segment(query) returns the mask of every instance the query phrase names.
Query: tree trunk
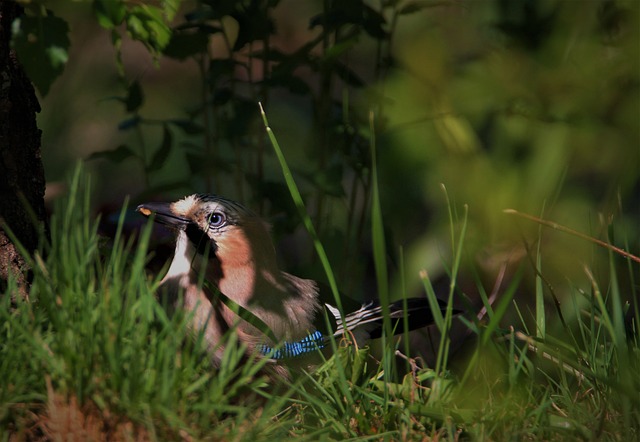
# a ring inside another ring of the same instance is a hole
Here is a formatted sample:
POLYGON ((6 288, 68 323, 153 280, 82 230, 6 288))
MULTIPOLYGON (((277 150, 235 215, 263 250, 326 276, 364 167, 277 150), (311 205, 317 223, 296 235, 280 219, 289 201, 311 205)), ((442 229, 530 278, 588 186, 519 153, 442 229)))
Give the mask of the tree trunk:
POLYGON ((18 295, 27 297, 28 287, 26 273, 28 269, 25 261, 8 235, 5 226, 8 226, 28 252, 33 252, 38 246, 38 225, 44 225, 45 217, 44 201, 45 181, 40 149, 41 133, 36 124, 36 114, 40 109, 33 86, 26 75, 10 45, 11 39, 11 27, 13 20, 24 11, 14 0, 0 0, 0 293, 5 293, 8 279, 12 274, 18 285, 18 291, 11 293, 12 298, 18 295))

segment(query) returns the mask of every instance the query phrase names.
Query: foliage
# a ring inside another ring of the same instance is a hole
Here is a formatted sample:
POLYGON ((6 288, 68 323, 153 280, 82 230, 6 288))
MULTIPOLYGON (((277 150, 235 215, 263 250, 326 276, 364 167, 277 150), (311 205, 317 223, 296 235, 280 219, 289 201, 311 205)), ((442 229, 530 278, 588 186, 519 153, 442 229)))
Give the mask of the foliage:
MULTIPOLYGON (((534 225, 516 225, 501 212, 507 207, 556 219, 580 230, 587 230, 594 210, 609 216, 639 216, 632 207, 639 180, 637 142, 637 71, 637 3, 630 2, 587 3, 577 16, 569 2, 475 2, 465 7, 449 2, 384 2, 377 6, 360 1, 322 3, 309 18, 309 32, 286 51, 275 16, 281 6, 279 1, 199 1, 182 3, 184 14, 155 14, 172 27, 167 45, 152 50, 156 59, 168 58, 197 66, 201 101, 190 106, 180 117, 146 118, 144 79, 124 80, 125 94, 118 98, 126 115, 118 129, 131 135, 125 143, 89 157, 138 162, 144 182, 144 195, 169 194, 176 197, 196 190, 223 194, 249 204, 272 222, 277 238, 298 228, 297 216, 260 123, 258 103, 271 115, 272 124, 285 140, 283 147, 320 237, 335 257, 339 283, 357 291, 352 281, 367 275, 364 267, 354 264, 369 242, 370 214, 373 191, 371 137, 376 139, 381 206, 387 213, 387 254, 398 260, 396 243, 410 244, 408 271, 415 274, 429 261, 433 264, 452 253, 419 245, 441 241, 449 219, 437 209, 441 203, 440 183, 444 183, 454 201, 476 202, 469 215, 470 245, 496 254, 495 247, 520 251, 521 236, 534 237, 534 225), (288 109, 292 100, 299 103, 296 109, 288 109), (466 19, 460 27, 459 8, 466 19)), ((571 245, 549 249, 553 264, 566 262, 571 245)), ((303 270, 317 276, 322 271, 308 258, 302 261, 303 270)), ((397 271, 388 275, 395 292, 399 290, 397 271)), ((129 6, 117 9, 126 17, 129 6)))
MULTIPOLYGON (((385 342, 376 360, 364 349, 345 348, 316 370, 276 389, 231 351, 222 371, 212 371, 197 340, 186 339, 185 318, 167 316, 154 298, 158 278, 143 276, 149 231, 130 243, 121 233, 108 245, 75 193, 55 210, 51 242, 33 260, 33 302, 2 306, 0 350, 0 428, 15 433, 54 432, 53 410, 63 404, 107 432, 153 438, 372 438, 570 439, 637 440, 639 413, 638 257, 639 115, 638 1, 580 2, 547 1, 323 1, 307 19, 308 32, 291 47, 282 42, 283 23, 274 18, 286 2, 250 0, 133 2, 96 0, 91 3, 96 20, 111 36, 121 91, 111 101, 121 104, 123 117, 117 129, 126 139, 88 157, 119 165, 135 163, 143 182, 142 194, 169 198, 197 191, 214 191, 242 201, 270 219, 277 239, 294 231, 303 218, 320 260, 292 258, 288 270, 327 279, 334 288, 371 296, 374 290, 359 288, 362 278, 375 278, 379 295, 398 296, 421 290, 465 307, 466 317, 438 316, 432 370, 409 358, 405 375, 394 363, 395 351, 410 355, 408 343, 385 342), (132 76, 121 52, 128 39, 142 44, 162 71, 167 59, 196 66, 200 100, 182 112, 166 108, 166 118, 150 117, 151 81, 132 76), (465 324, 464 348, 455 354, 450 328, 465 324), (260 120, 258 102, 271 120, 267 139, 260 120), (446 289, 437 287, 438 275, 446 276, 446 289), (371 270, 363 250, 371 250, 371 270)), ((66 26, 38 1, 28 3, 28 16, 14 25, 14 45, 28 66, 28 51, 39 45, 40 58, 52 64, 42 80, 28 70, 44 95, 66 57, 66 26)))
MULTIPOLYGON (((277 1, 211 1, 207 0, 145 2, 92 0, 93 17, 111 36, 121 91, 110 99, 122 105, 123 117, 111 135, 118 141, 105 141, 85 157, 110 161, 109 176, 126 169, 135 201, 150 195, 169 199, 197 191, 210 191, 243 201, 271 221, 277 239, 293 233, 299 226, 296 210, 279 175, 277 162, 261 128, 258 103, 269 113, 317 231, 339 271, 335 279, 358 297, 368 295, 356 282, 370 274, 360 258, 370 247, 370 206, 373 194, 371 138, 376 142, 380 205, 388 215, 384 226, 392 292, 400 292, 398 244, 407 247, 407 272, 414 275, 426 266, 433 275, 445 273, 440 261, 453 253, 431 245, 444 242, 448 218, 441 207, 440 184, 444 182, 453 201, 474 202, 469 213, 469 245, 488 256, 481 271, 495 277, 494 257, 504 252, 522 256, 521 237, 535 237, 535 225, 516 224, 501 212, 508 207, 562 222, 576 230, 589 231, 599 217, 625 217, 621 224, 637 222, 638 140, 638 2, 627 1, 588 2, 576 12, 574 3, 558 1, 398 1, 372 2, 356 1, 296 2, 307 15, 297 19, 309 28, 287 41, 286 31, 298 22, 281 17, 290 5, 277 1), (199 100, 182 109, 156 109, 156 104, 175 93, 164 73, 169 60, 189 66, 196 72, 192 88, 200 90, 199 100), (122 47, 128 43, 142 44, 155 60, 163 84, 155 84, 122 61, 122 47)), ((568 240, 545 250, 553 268, 563 268, 576 244, 568 240)), ((324 273, 310 252, 300 260, 301 251, 288 264, 314 277, 324 273)), ((77 117, 69 116, 65 123, 56 120, 48 132, 70 130, 77 117)), ((57 9, 55 4, 35 1, 29 12, 43 5, 57 9)), ((106 167, 104 161, 92 161, 93 167, 106 167)), ((551 279, 565 279, 561 269, 551 279)), ((77 143, 71 136, 60 144, 77 143)), ((421 288, 412 281, 407 291, 421 288)))
MULTIPOLYGON (((30 299, 10 305, 11 295, 2 294, 0 364, 0 428, 4 434, 25 438, 48 437, 164 439, 186 438, 297 439, 381 437, 408 440, 470 438, 474 439, 541 438, 547 440, 584 439, 613 440, 637 438, 640 421, 638 328, 639 306, 623 304, 617 275, 605 291, 594 277, 590 292, 574 289, 571 302, 582 305, 567 320, 571 326, 565 332, 538 337, 528 332, 524 322, 518 330, 499 328, 505 310, 488 304, 488 322, 465 319, 476 338, 468 359, 450 366, 446 353, 439 354, 436 370, 422 367, 420 361, 409 359, 406 374, 399 373, 395 364, 396 344, 385 345, 381 361, 371 357, 369 350, 339 345, 334 356, 309 373, 299 372, 291 384, 262 376, 264 361, 244 361, 232 333, 227 336, 225 357, 220 369, 212 369, 199 336, 188 336, 185 317, 178 312, 170 318, 154 296, 159 280, 143 271, 150 255, 147 248, 152 225, 147 225, 136 239, 122 236, 123 216, 113 242, 97 235, 98 222, 89 216, 88 182, 77 173, 71 184, 71 194, 54 210, 50 244, 43 242, 40 252, 30 259, 34 270, 30 299)), ((437 322, 444 336, 440 348, 448 344, 451 312, 437 322)), ((515 280, 508 291, 514 291, 520 284, 515 280)), ((612 272, 617 257, 610 256, 612 272)), ((455 241, 465 242, 455 231, 455 241)))
MULTIPOLYGON (((136 149, 126 146, 93 154, 90 158, 103 158, 118 162, 132 157, 141 164, 146 180, 148 194, 157 191, 151 175, 159 174, 169 159, 169 150, 181 144, 184 159, 188 167, 188 177, 161 184, 163 192, 174 188, 193 187, 234 196, 271 213, 287 215, 274 220, 276 232, 291 231, 294 212, 285 189, 273 175, 273 167, 258 118, 258 102, 269 108, 274 96, 281 90, 303 97, 314 109, 311 135, 304 150, 314 161, 294 172, 304 180, 303 192, 306 199, 314 202, 314 218, 322 232, 324 220, 332 218, 333 206, 348 194, 340 182, 345 175, 351 177, 350 193, 353 199, 358 192, 366 202, 371 192, 370 163, 366 137, 368 122, 360 118, 361 111, 348 102, 348 95, 343 103, 335 99, 336 85, 361 90, 366 84, 353 69, 341 59, 363 37, 379 39, 382 46, 389 38, 382 13, 361 2, 329 2, 309 23, 314 35, 293 52, 285 53, 270 44, 278 29, 271 16, 279 1, 198 1, 188 5, 194 9, 184 14, 184 20, 173 25, 171 37, 163 52, 165 57, 196 62, 200 73, 202 99, 184 119, 150 120, 139 114, 143 101, 131 98, 142 96, 139 81, 131 82, 126 97, 120 98, 129 116, 119 126, 121 130, 135 130, 141 140, 136 149), (143 141, 144 127, 159 126, 163 128, 162 144, 150 158, 143 141), (309 69, 313 74, 307 78, 297 73, 309 69), (214 52, 214 45, 223 46, 214 52), (171 138, 177 130, 180 134, 171 138)), ((363 224, 367 208, 367 204, 348 215, 353 226, 347 245, 363 240, 363 224)))
MULTIPOLYGON (((160 7, 143 3, 137 4, 120 0, 93 0, 93 6, 96 18, 100 25, 111 32, 112 43, 118 50, 121 45, 122 38, 120 34, 120 27, 124 24, 128 36, 134 40, 142 42, 151 53, 158 56, 167 45, 172 34, 167 23, 171 21, 175 15, 181 0, 163 0, 160 7)), ((118 64, 123 70, 122 61, 118 55, 118 64)))
POLYGON ((179 313, 170 318, 154 296, 159 281, 158 277, 148 278, 144 270, 148 257, 147 247, 152 226, 147 226, 138 238, 123 238, 122 233, 125 205, 114 242, 108 242, 97 234, 98 222, 89 216, 88 181, 76 172, 67 201, 57 206, 51 225, 52 243, 43 242, 41 250, 30 261, 35 275, 28 299, 12 308, 9 296, 2 296, 3 343, 1 347, 3 383, 0 392, 2 426, 32 438, 40 434, 50 437, 65 431, 84 440, 90 430, 106 436, 131 422, 135 422, 137 434, 177 434, 193 425, 213 425, 217 418, 238 406, 229 400, 248 400, 254 395, 244 393, 263 390, 264 380, 256 374, 265 363, 252 363, 240 366, 240 352, 226 352, 224 370, 212 375, 201 337, 187 335, 187 318, 179 313), (65 429, 64 412, 56 409, 61 406, 71 408, 68 414, 87 415, 65 429), (151 426, 141 425, 150 420, 151 426))
POLYGON ((20 61, 29 77, 41 94, 46 95, 55 79, 61 74, 68 60, 68 51, 70 43, 68 36, 69 29, 66 21, 54 15, 52 11, 46 9, 35 3, 29 4, 25 15, 16 19, 12 25, 12 47, 18 53, 20 61))

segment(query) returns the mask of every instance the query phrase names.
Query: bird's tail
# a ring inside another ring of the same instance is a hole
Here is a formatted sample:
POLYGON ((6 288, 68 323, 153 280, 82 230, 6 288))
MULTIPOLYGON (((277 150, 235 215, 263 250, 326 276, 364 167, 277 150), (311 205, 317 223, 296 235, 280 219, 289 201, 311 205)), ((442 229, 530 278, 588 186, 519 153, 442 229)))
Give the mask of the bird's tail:
MULTIPOLYGON (((334 336, 340 337, 348 333, 354 337, 358 345, 362 345, 370 339, 376 339, 382 335, 384 327, 384 311, 379 301, 371 301, 355 311, 342 317, 339 310, 329 304, 325 304, 335 319, 336 324, 334 336)), ((391 327, 395 334, 402 333, 405 329, 402 321, 406 320, 409 331, 424 327, 434 323, 433 313, 429 301, 425 298, 410 298, 404 300, 400 300, 389 304, 389 319, 391 323, 391 327)), ((445 311, 447 306, 444 302, 437 300, 441 312, 445 311)))
MULTIPOLYGON (((335 319, 335 324, 333 336, 339 338, 347 334, 353 337, 358 345, 364 345, 368 340, 377 338, 382 335, 384 327, 384 313, 382 307, 378 301, 371 301, 355 311, 343 317, 338 309, 328 304, 325 304, 335 319)), ((406 330, 402 322, 406 319, 408 331, 434 324, 434 319, 431 307, 426 298, 411 298, 389 303, 389 315, 392 329, 396 335, 406 330)), ((321 350, 326 347, 331 337, 317 330, 310 333, 299 341, 283 341, 277 348, 267 344, 257 346, 259 352, 274 361, 302 356, 321 350)), ((438 306, 441 312, 445 312, 447 305, 438 299, 438 306)), ((454 315, 460 312, 454 309, 454 315)))

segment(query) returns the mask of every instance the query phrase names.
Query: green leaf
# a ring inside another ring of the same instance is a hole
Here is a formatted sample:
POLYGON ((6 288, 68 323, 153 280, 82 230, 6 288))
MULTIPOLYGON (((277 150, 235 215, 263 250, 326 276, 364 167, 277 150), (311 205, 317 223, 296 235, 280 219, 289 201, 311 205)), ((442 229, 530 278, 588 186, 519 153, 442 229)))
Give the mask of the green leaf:
POLYGON ((335 277, 324 248, 319 239, 319 236, 306 210, 302 197, 281 149, 277 140, 269 125, 268 120, 260 102, 260 111, 267 134, 278 159, 286 183, 292 198, 308 232, 313 239, 316 252, 321 262, 334 298, 336 307, 342 312, 342 305, 335 277))
POLYGON ((87 158, 88 160, 103 159, 116 163, 120 163, 126 159, 139 156, 136 153, 126 145, 121 145, 116 148, 117 149, 95 152, 93 153, 87 158))
POLYGON ((46 16, 23 16, 14 21, 12 27, 12 46, 17 53, 19 59, 29 78, 43 97, 47 94, 54 80, 62 73, 68 59, 69 40, 68 36, 69 28, 67 22, 48 11, 46 16))
POLYGON ((147 172, 152 172, 160 169, 165 163, 171 151, 172 143, 173 139, 172 134, 167 125, 165 124, 163 127, 163 138, 160 146, 153 156, 151 162, 147 168, 147 172))
POLYGON ((383 217, 382 212, 378 179, 377 161, 376 134, 374 124, 374 115, 371 111, 369 116, 370 132, 370 138, 371 164, 372 175, 371 182, 372 186, 371 203, 371 237, 373 248, 373 252, 374 266, 378 290, 378 295, 382 309, 383 319, 383 325, 387 336, 392 336, 389 308, 389 279, 386 260, 387 256, 383 217))
POLYGON ((183 0, 161 0, 161 6, 165 17, 167 21, 172 21, 175 17, 175 16, 183 0))
POLYGON ((162 10, 157 7, 146 5, 132 7, 126 17, 127 31, 132 39, 142 42, 150 51, 156 55, 166 47, 170 40, 171 36, 171 30, 163 17, 162 10))
POLYGON ((127 17, 127 30, 131 38, 142 42, 146 44, 150 39, 149 35, 149 31, 145 25, 144 18, 137 14, 132 14, 127 17))
POLYGON ((398 15, 406 15, 415 13, 427 8, 436 7, 447 6, 448 2, 445 0, 416 0, 408 2, 401 6, 398 10, 398 15))
POLYGON ((386 24, 386 22, 383 15, 379 12, 364 3, 362 6, 362 27, 371 37, 379 39, 388 38, 388 35, 384 28, 386 24))
POLYGON ((354 71, 350 69, 344 64, 336 61, 333 65, 334 71, 336 75, 349 85, 355 87, 363 87, 365 83, 354 71))
POLYGON ((113 29, 122 23, 126 14, 126 9, 123 0, 93 0, 93 11, 99 24, 106 29, 113 29))
POLYGON ((348 2, 336 2, 325 12, 311 18, 310 23, 310 29, 318 26, 322 26, 325 32, 331 32, 349 25, 355 25, 363 30, 372 37, 379 39, 387 38, 387 33, 384 28, 386 23, 383 15, 379 12, 367 5, 361 0, 353 0, 348 2))
POLYGON ((238 32, 235 43, 233 47, 234 52, 240 50, 248 44, 255 41, 264 39, 267 36, 274 33, 275 27, 273 22, 269 15, 268 8, 264 9, 260 2, 251 2, 251 5, 245 10, 241 12, 236 12, 230 15, 238 22, 238 32))
POLYGON ((174 31, 169 42, 163 51, 164 55, 174 59, 183 60, 196 55, 201 54, 206 52, 209 39, 208 34, 200 32, 178 32, 174 31))
POLYGON ((144 100, 143 92, 139 82, 136 79, 129 87, 127 96, 124 102, 127 112, 136 112, 141 106, 144 100))
POLYGON ((340 42, 333 45, 328 48, 322 56, 323 61, 328 62, 339 59, 343 55, 354 47, 359 41, 358 35, 352 37, 340 42))

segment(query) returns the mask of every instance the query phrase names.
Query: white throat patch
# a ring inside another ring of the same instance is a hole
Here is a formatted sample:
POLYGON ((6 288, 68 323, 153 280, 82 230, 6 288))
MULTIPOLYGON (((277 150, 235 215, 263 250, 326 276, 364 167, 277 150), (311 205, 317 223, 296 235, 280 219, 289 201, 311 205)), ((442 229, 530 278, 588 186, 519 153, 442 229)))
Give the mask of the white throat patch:
POLYGON ((163 282, 168 279, 187 274, 191 271, 192 262, 194 258, 195 252, 194 248, 191 246, 185 231, 180 230, 177 236, 175 253, 169 269, 163 280, 163 282))

